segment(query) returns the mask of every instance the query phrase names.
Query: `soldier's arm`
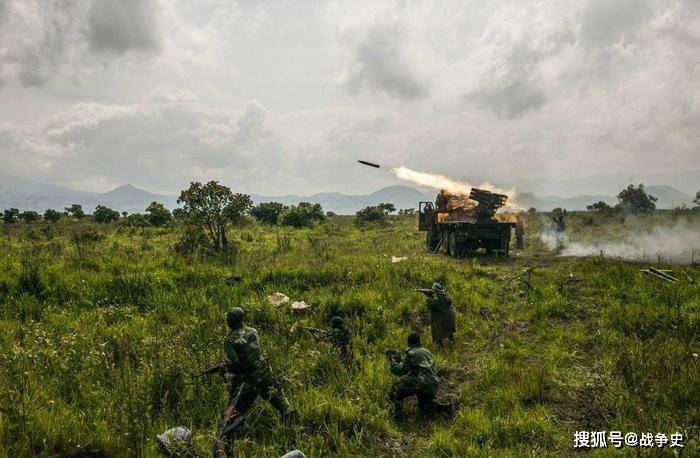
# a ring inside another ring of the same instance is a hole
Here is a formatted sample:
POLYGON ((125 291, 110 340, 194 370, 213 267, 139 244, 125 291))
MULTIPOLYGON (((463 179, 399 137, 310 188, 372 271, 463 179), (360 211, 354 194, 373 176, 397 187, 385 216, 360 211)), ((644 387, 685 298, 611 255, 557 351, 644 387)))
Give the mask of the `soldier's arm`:
POLYGON ((403 360, 399 358, 395 358, 391 359, 390 366, 390 372, 395 375, 400 376, 404 375, 408 373, 410 369, 410 364, 408 360, 408 355, 407 354, 403 360))
POLYGON ((230 369, 231 368, 237 367, 239 362, 239 358, 236 351, 232 341, 227 339, 224 344, 225 353, 229 363, 228 365, 230 369))

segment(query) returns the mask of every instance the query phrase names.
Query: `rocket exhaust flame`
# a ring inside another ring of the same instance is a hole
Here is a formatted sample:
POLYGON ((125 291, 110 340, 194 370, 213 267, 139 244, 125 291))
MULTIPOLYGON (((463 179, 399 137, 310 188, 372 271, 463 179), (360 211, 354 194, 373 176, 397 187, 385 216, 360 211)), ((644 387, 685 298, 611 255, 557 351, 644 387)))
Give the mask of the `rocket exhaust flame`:
POLYGON ((475 187, 496 193, 509 195, 509 199, 505 209, 510 210, 519 210, 522 208, 516 203, 517 193, 514 189, 506 190, 495 186, 488 182, 475 186, 470 183, 457 180, 451 178, 443 175, 416 171, 402 166, 396 168, 392 168, 391 171, 394 175, 403 180, 409 181, 420 186, 425 186, 440 189, 444 189, 451 194, 462 195, 469 195, 471 188, 475 187))

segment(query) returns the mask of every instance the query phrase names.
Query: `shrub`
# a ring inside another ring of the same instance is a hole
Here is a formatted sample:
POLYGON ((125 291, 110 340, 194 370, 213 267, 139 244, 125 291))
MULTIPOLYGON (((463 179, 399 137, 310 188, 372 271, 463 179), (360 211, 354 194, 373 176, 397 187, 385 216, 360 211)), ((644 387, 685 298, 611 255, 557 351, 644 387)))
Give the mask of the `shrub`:
POLYGON ((254 207, 250 210, 250 214, 260 222, 272 225, 276 225, 279 221, 280 215, 287 207, 278 202, 263 202, 254 207))
POLYGON ((119 213, 112 209, 98 204, 93 214, 93 218, 95 222, 100 223, 107 223, 117 221, 119 220, 119 213))
POLYGON ((44 213, 43 218, 44 216, 44 220, 52 223, 56 223, 61 217, 61 213, 55 210, 51 209, 47 209, 44 213))
POLYGON ((162 204, 154 201, 147 207, 146 212, 147 213, 146 218, 149 223, 154 226, 164 226, 170 224, 173 218, 171 212, 162 204))
POLYGON ((280 221, 282 225, 296 227, 294 228, 311 227, 316 223, 325 221, 326 217, 320 204, 312 204, 308 202, 301 202, 296 206, 292 206, 284 211, 281 215, 280 221))

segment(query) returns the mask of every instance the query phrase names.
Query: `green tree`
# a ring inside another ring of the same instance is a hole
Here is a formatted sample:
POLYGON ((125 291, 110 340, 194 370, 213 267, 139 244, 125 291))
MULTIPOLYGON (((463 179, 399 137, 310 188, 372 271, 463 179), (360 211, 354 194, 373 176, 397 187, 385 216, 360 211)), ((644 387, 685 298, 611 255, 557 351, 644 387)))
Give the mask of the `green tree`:
POLYGON ((596 212, 604 215, 609 216, 615 213, 615 208, 603 201, 598 201, 586 207, 588 211, 596 212))
POLYGON ((281 214, 287 207, 278 202, 263 202, 254 207, 250 210, 250 214, 259 221, 271 225, 277 225, 281 214))
POLYGON ((79 219, 84 218, 85 214, 83 210, 82 205, 78 204, 73 204, 69 207, 65 207, 65 210, 67 214, 75 218, 79 219))
POLYGON ((626 188, 624 189, 617 195, 619 202, 616 207, 624 212, 636 214, 641 213, 648 213, 655 210, 657 198, 653 196, 648 195, 643 184, 640 184, 636 187, 631 184, 626 188))
POLYGON ((183 209, 187 215, 187 222, 200 228, 206 235, 214 250, 219 251, 224 250, 229 245, 227 233, 231 225, 240 221, 241 217, 251 209, 252 203, 250 196, 238 193, 234 194, 228 187, 221 185, 216 181, 211 181, 205 184, 198 182, 192 182, 189 188, 182 191, 177 202, 183 205, 183 209))
POLYGON ((40 215, 35 211, 31 210, 27 210, 19 214, 19 219, 26 223, 30 223, 36 221, 40 219, 40 215))
POLYGON ((14 223, 18 220, 19 214, 19 210, 15 208, 11 208, 9 209, 5 209, 3 213, 3 222, 6 224, 10 224, 14 223))
POLYGON ((388 214, 390 214, 396 211, 394 204, 390 203, 380 203, 377 207, 381 209, 387 213, 388 214))
POLYGON ((93 214, 93 220, 98 223, 107 223, 119 220, 119 212, 105 206, 98 205, 95 210, 93 214))
POLYGON ((47 209, 44 213, 43 218, 44 216, 44 220, 53 223, 57 222, 61 217, 62 216, 60 212, 52 209, 47 209))
POLYGON ((175 208, 172 212, 172 216, 175 221, 180 222, 184 222, 187 218, 187 212, 182 208, 177 207, 179 208, 175 208))
POLYGON ((693 201, 696 205, 700 206, 700 191, 698 191, 693 201))
POLYGON ((385 207, 380 206, 368 206, 361 210, 356 213, 356 224, 362 225, 367 223, 378 222, 385 222, 388 216, 388 212, 385 207))
POLYGON ((146 212, 147 213, 146 217, 149 223, 154 226, 163 226, 167 225, 171 223, 173 218, 171 212, 162 204, 154 201, 147 207, 146 212))
POLYGON ((312 204, 308 202, 301 202, 296 206, 292 206, 281 213, 280 219, 281 225, 296 227, 294 228, 309 227, 312 227, 315 223, 325 221, 326 216, 320 204, 312 204))

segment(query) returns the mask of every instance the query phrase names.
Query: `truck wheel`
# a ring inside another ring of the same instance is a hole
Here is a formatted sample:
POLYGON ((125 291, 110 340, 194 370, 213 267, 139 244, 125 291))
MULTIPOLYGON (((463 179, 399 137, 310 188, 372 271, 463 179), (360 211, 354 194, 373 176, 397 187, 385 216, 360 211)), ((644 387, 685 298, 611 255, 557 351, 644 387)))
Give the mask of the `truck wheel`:
POLYGON ((449 247, 449 243, 451 231, 444 231, 442 235, 442 247, 443 253, 448 255, 450 254, 449 247))
POLYGON ((457 237, 455 232, 450 232, 449 239, 449 252, 450 256, 455 257, 459 257, 459 255, 457 243, 457 237))

